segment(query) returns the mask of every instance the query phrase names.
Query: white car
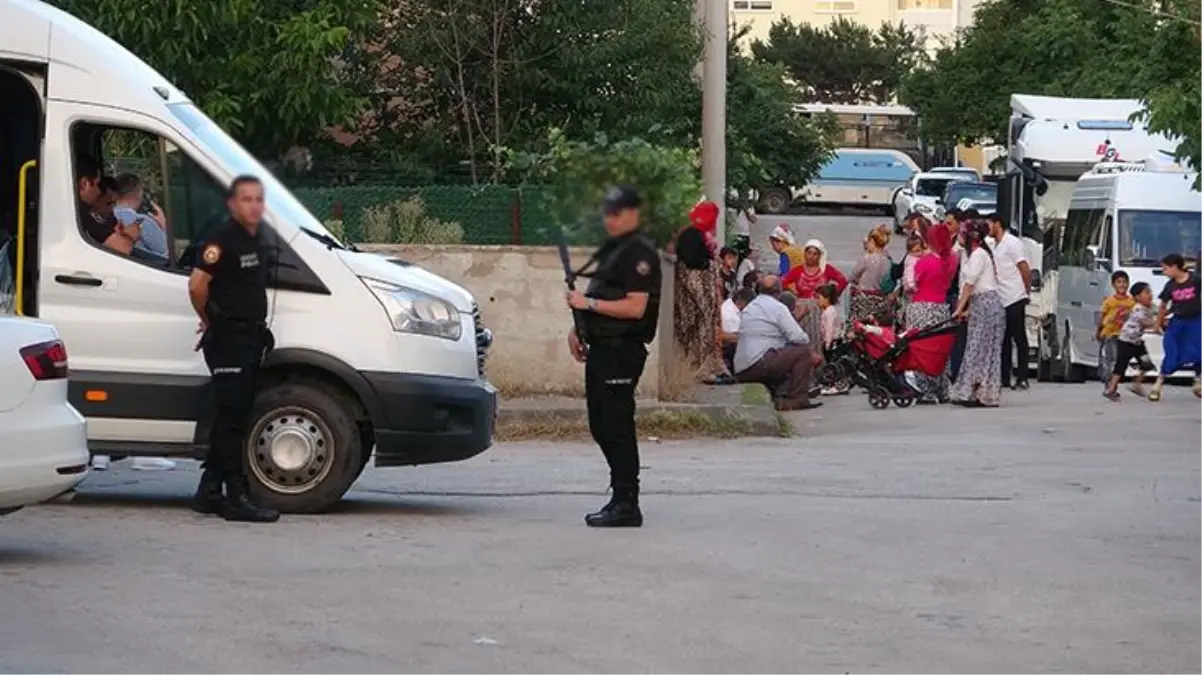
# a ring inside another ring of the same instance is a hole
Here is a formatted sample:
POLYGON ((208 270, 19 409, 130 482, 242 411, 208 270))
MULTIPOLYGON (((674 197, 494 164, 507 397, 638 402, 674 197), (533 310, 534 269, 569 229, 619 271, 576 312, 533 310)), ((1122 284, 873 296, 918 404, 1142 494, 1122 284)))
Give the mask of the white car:
POLYGON ((937 167, 930 169, 929 173, 934 173, 958 176, 969 181, 978 182, 982 180, 982 176, 976 169, 969 167, 952 167, 937 167))
POLYGON ((37 320, 6 316, 0 318, 0 402, 0 515, 9 514, 25 506, 49 500, 72 489, 87 476, 89 461, 85 419, 68 402, 67 352, 53 325, 37 320))
POLYGON ((901 233, 904 220, 913 211, 932 219, 936 218, 936 210, 948 184, 970 180, 967 175, 930 172, 922 172, 914 175, 907 184, 902 187, 893 195, 894 232, 901 233))

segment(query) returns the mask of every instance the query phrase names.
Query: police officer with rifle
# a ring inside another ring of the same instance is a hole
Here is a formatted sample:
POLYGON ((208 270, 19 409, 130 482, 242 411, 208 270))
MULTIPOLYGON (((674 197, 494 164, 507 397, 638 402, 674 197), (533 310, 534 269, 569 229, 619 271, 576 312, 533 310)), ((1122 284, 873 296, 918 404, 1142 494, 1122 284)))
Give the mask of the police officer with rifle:
POLYGON ((639 228, 641 199, 635 189, 625 185, 611 186, 604 197, 604 225, 609 239, 577 273, 566 268, 570 289, 575 275, 591 279, 586 292, 569 290, 565 299, 577 318, 577 327, 567 335, 572 357, 585 364, 585 385, 590 432, 602 451, 610 468, 612 498, 600 511, 586 515, 586 524, 592 527, 640 527, 644 521, 639 505, 639 459, 635 421, 635 390, 643 372, 648 352, 646 345, 654 339, 657 326, 661 280, 660 258, 654 241, 639 228))

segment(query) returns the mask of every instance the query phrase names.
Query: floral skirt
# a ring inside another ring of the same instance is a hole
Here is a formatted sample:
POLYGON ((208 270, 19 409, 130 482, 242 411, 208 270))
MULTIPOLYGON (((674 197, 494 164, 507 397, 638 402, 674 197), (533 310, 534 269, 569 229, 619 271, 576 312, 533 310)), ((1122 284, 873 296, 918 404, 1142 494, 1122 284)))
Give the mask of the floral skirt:
MULTIPOLYGON (((906 307, 905 323, 907 330, 914 328, 919 329, 928 328, 949 321, 951 313, 948 305, 944 303, 922 302, 911 302, 906 307)), ((921 401, 946 401, 949 396, 950 380, 949 376, 950 364, 943 374, 937 377, 933 377, 919 373, 914 373, 913 378, 917 388, 921 392, 921 401)))
POLYGON ((676 268, 675 305, 673 315, 676 338, 681 349, 703 377, 712 377, 726 372, 720 344, 720 316, 717 290, 718 276, 714 267, 704 270, 690 269, 679 263, 676 268))
POLYGON ((997 291, 973 294, 970 305, 964 356, 956 381, 950 393, 953 400, 968 402, 974 401, 987 406, 996 406, 1000 404, 1002 346, 1005 329, 1005 311, 997 291))
POLYGON ((889 296, 879 294, 863 293, 853 293, 850 297, 849 320, 864 323, 873 323, 881 325, 887 325, 892 322, 893 312, 893 307, 889 296))

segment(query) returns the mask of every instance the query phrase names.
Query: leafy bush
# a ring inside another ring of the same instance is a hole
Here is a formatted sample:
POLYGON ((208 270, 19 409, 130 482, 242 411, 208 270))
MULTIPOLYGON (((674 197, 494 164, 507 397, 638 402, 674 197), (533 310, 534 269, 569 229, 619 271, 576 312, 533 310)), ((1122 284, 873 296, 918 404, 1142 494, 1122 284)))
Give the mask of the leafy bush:
POLYGON ((463 227, 458 222, 444 221, 427 214, 425 202, 417 195, 406 200, 397 201, 366 208, 362 212, 362 220, 365 227, 366 241, 373 243, 443 244, 461 244, 464 237, 463 227))
MULTIPOLYGON (((600 206, 606 187, 618 183, 631 185, 639 191, 643 201, 641 212, 643 228, 662 246, 667 243, 673 234, 687 223, 687 213, 703 194, 699 173, 699 160, 696 150, 659 145, 641 138, 613 142, 604 134, 597 134, 591 142, 569 140, 560 129, 551 129, 548 138, 548 150, 541 154, 508 152, 509 168, 538 184, 544 193, 544 206, 555 220, 574 234, 576 243, 596 243, 602 236, 600 206)), ((660 130, 652 128, 651 133, 656 135, 660 130)))

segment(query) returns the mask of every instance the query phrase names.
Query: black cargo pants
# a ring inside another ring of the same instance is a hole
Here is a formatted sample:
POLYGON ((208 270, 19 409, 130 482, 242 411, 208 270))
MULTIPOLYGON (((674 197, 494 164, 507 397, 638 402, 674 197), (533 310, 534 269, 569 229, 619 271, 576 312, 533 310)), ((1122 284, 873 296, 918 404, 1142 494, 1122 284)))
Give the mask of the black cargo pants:
POLYGON ((213 323, 204 337, 204 357, 212 376, 211 381, 214 408, 209 440, 209 448, 203 466, 205 470, 216 472, 226 483, 245 477, 242 457, 251 418, 258 377, 264 354, 270 342, 269 331, 260 323, 222 319, 213 323))
POLYGON ((637 490, 640 465, 635 420, 635 390, 645 367, 647 349, 640 339, 594 340, 589 347, 585 369, 585 383, 589 428, 592 436, 601 449, 610 469, 611 485, 616 490, 637 490))

